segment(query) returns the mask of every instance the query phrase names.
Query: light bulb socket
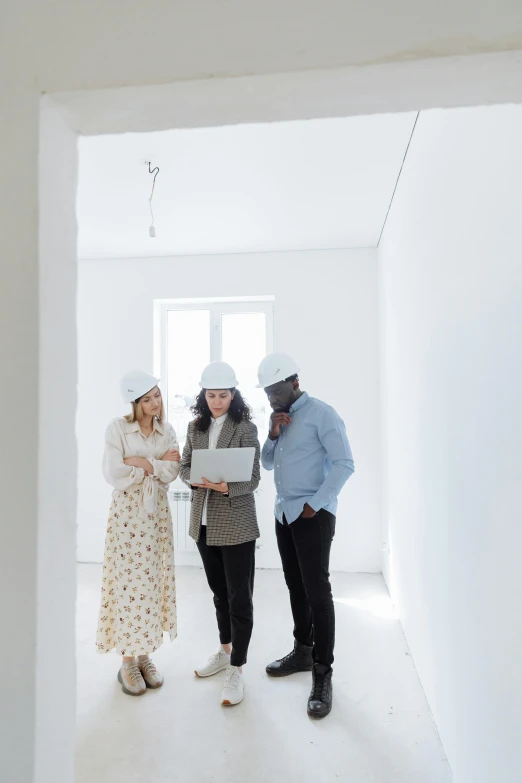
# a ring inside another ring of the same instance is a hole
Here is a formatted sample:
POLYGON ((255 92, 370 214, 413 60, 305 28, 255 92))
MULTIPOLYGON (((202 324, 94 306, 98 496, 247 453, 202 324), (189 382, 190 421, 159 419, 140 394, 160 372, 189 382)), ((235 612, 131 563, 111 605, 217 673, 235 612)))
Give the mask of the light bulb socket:
POLYGON ((151 238, 155 238, 156 236, 156 230, 154 226, 152 224, 149 228, 149 235, 151 238))

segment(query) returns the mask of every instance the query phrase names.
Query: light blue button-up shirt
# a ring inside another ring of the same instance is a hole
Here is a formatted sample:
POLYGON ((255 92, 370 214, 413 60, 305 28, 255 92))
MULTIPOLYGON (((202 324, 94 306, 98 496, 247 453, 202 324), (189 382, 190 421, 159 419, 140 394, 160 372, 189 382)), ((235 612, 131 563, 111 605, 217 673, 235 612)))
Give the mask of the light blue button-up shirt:
POLYGON ((263 467, 268 470, 274 470, 276 491, 275 515, 279 522, 283 522, 283 514, 289 524, 299 517, 306 502, 316 511, 324 509, 335 515, 337 508, 337 498, 340 491, 354 470, 354 463, 343 420, 332 407, 304 392, 289 409, 290 425, 281 427, 281 433, 277 440, 267 439, 262 449, 261 460, 263 467))

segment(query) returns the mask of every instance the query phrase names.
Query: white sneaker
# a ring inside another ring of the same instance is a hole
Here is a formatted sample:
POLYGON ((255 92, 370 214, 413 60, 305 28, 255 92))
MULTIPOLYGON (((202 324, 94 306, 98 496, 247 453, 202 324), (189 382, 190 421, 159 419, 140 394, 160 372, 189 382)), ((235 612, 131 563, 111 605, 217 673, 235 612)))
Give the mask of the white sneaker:
POLYGON ((143 695, 146 691, 146 685, 138 666, 134 661, 129 663, 123 663, 118 673, 118 680, 122 686, 123 692, 128 695, 138 696, 143 695))
POLYGON ((238 704, 244 699, 244 682, 242 672, 241 674, 236 666, 228 665, 221 701, 222 705, 227 705, 229 706, 238 704))
POLYGON ((211 656, 206 664, 200 668, 196 669, 195 673, 197 676, 202 678, 211 676, 227 668, 230 663, 230 655, 226 653, 221 646, 217 653, 211 656))
POLYGON ((142 660, 138 659, 138 665, 147 688, 156 689, 161 687, 164 682, 164 677, 158 671, 151 659, 148 657, 142 660))

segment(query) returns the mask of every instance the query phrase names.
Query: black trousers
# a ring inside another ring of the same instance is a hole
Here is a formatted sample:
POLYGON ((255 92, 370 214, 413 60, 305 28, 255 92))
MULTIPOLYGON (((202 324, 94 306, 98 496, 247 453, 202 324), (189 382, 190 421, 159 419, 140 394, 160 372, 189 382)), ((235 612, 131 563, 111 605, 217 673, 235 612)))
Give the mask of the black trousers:
POLYGON ((229 546, 209 546, 206 542, 206 526, 202 525, 197 545, 201 556, 208 583, 214 595, 214 602, 221 644, 232 644, 231 665, 241 666, 247 662, 247 653, 253 627, 253 593, 255 570, 255 541, 229 546))
POLYGON ((314 647, 313 656, 315 662, 331 666, 334 659, 335 629, 335 614, 330 581, 329 564, 331 545, 335 532, 336 517, 322 508, 313 518, 300 517, 289 525, 284 517, 282 524, 276 520, 276 535, 286 583, 289 589, 291 606, 294 622, 294 638, 302 644, 314 647))

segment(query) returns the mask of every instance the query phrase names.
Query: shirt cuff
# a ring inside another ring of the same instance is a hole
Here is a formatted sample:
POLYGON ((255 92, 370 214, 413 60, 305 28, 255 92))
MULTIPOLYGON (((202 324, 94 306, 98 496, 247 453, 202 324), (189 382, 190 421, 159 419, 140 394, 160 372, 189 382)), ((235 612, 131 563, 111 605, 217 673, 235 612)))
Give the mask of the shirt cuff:
POLYGON ((141 468, 135 467, 134 470, 133 483, 138 484, 142 483, 144 480, 145 476, 145 472, 143 468, 141 468))
POLYGON ((161 460, 153 459, 148 461, 152 462, 151 463, 153 467, 154 471, 153 476, 157 478, 161 477, 160 473, 163 466, 163 461, 161 460))

